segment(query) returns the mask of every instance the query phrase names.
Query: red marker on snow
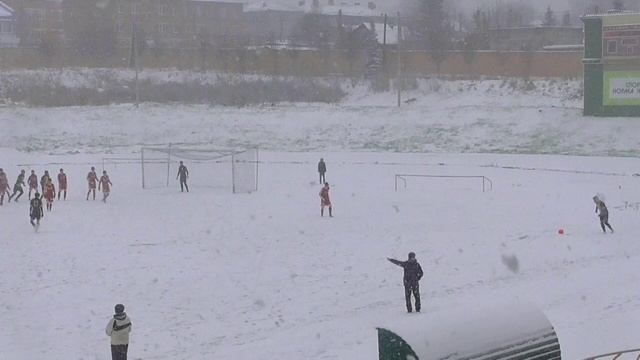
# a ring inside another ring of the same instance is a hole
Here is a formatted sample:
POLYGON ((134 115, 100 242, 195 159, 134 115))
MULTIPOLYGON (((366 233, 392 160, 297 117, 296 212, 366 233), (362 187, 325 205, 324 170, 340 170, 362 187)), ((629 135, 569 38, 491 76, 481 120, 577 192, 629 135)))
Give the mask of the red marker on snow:
POLYGON ((562 228, 558 230, 558 234, 560 235, 564 235, 565 231, 564 233, 564 228, 563 230, 562 228))

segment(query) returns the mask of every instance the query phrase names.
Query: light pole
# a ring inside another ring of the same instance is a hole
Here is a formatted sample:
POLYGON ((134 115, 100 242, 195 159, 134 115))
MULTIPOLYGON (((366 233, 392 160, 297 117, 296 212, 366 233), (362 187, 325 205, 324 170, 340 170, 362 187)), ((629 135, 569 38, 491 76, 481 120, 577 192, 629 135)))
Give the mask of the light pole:
POLYGON ((400 16, 400 11, 397 14, 397 38, 398 36, 397 43, 397 78, 396 82, 397 90, 397 106, 401 108, 402 93, 401 95, 403 83, 402 78, 402 65, 401 48, 402 36, 400 16))
POLYGON ((139 61, 138 40, 136 35, 137 33, 137 16, 139 12, 137 0, 132 0, 131 4, 130 15, 131 20, 132 24, 132 39, 133 57, 135 72, 135 107, 138 108, 140 100, 139 75, 140 70, 139 65, 139 61))

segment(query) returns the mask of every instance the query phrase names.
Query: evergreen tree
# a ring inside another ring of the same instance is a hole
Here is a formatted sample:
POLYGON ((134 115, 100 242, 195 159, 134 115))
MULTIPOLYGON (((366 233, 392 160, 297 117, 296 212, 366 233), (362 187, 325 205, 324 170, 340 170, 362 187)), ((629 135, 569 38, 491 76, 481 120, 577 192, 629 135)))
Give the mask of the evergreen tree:
POLYGON ((555 14, 552 9, 551 6, 548 6, 546 12, 545 11, 545 16, 543 24, 545 26, 556 26, 557 22, 555 14))
POLYGON ((449 33, 448 18, 446 13, 444 10, 444 0, 422 0, 422 15, 424 19, 424 30, 426 37, 426 49, 430 52, 432 59, 436 62, 436 66, 439 67, 446 57, 446 52, 449 48, 449 33))
POLYGON ((624 1, 625 0, 614 0, 613 2, 613 6, 614 10, 621 11, 625 10, 624 1))

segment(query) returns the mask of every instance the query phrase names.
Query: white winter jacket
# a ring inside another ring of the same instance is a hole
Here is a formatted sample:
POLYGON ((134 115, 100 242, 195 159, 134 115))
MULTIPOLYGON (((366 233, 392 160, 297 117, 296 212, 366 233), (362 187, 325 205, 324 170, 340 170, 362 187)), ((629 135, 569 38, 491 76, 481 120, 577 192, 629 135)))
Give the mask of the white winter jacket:
POLYGON ((112 318, 108 323, 106 327, 106 334, 111 337, 111 345, 124 345, 129 344, 129 334, 131 330, 132 325, 129 317, 125 315, 124 320, 119 320, 112 318))

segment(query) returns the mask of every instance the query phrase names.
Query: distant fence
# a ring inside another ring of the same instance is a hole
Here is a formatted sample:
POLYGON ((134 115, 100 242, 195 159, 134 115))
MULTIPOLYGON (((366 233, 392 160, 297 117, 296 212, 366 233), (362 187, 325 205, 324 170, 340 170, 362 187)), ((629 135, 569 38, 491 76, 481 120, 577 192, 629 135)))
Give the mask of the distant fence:
POLYGON ((409 174, 395 174, 395 191, 398 191, 399 182, 403 183, 405 188, 407 187, 407 179, 412 177, 417 178, 437 178, 460 179, 480 179, 482 182, 482 191, 485 192, 493 189, 493 182, 488 178, 484 176, 458 176, 436 175, 431 175, 409 174))
MULTIPOLYGON (((140 55, 143 68, 165 68, 213 70, 244 74, 256 73, 274 75, 297 76, 362 76, 367 72, 367 50, 276 49, 266 48, 251 49, 243 48, 227 48, 206 50, 170 48, 164 49, 155 48, 146 50, 140 55)), ((569 51, 565 52, 534 51, 450 51, 445 53, 441 61, 436 62, 431 53, 423 51, 406 51, 401 54, 402 70, 408 76, 423 77, 433 75, 472 77, 490 76, 521 77, 546 77, 577 78, 583 76, 582 52, 569 51)), ((130 48, 119 48, 111 56, 93 57, 80 54, 71 48, 56 49, 52 52, 44 52, 35 48, 3 48, 0 52, 0 69, 71 68, 80 67, 125 68, 130 65, 130 48)), ((383 69, 390 77, 394 77, 398 68, 398 56, 395 50, 387 50, 383 69)))
POLYGON ((630 349, 632 350, 627 350, 605 354, 593 357, 589 357, 583 360, 622 360, 631 359, 640 360, 640 349, 630 349))

